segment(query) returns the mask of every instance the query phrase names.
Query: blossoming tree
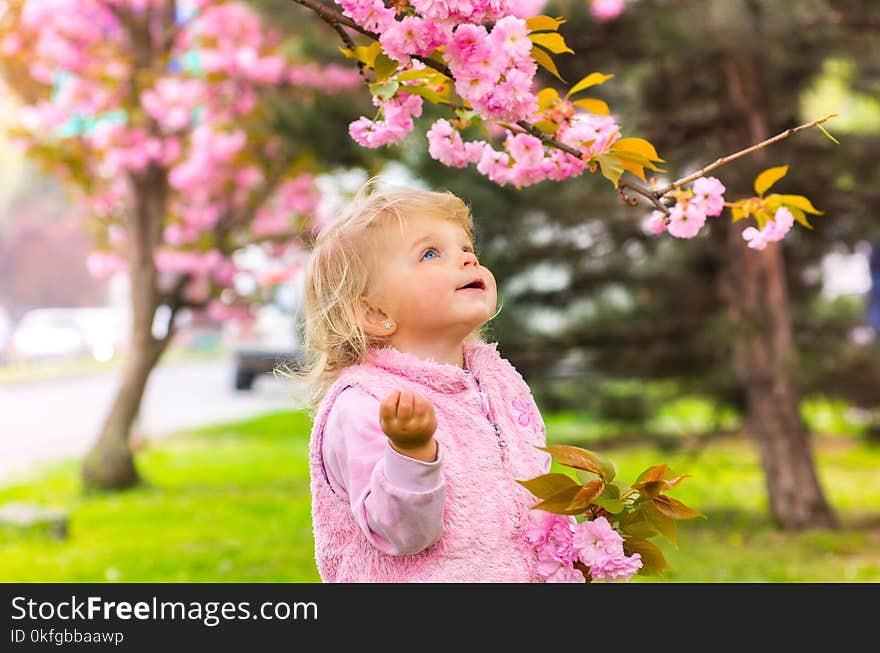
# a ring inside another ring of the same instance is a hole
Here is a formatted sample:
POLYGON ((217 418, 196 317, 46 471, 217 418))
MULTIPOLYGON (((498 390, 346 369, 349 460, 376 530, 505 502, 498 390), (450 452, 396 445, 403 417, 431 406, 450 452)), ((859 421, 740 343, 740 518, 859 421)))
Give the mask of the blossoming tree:
POLYGON ((96 441, 82 468, 85 485, 96 488, 123 488, 139 480, 128 438, 149 376, 172 339, 180 309, 202 310, 215 319, 248 321, 261 293, 242 294, 234 282, 239 271, 232 255, 242 247, 259 244, 276 263, 272 276, 275 282, 296 271, 303 238, 314 227, 319 195, 314 184, 308 150, 272 131, 273 106, 290 105, 315 92, 334 93, 359 83, 356 70, 340 66, 321 67, 292 59, 280 33, 265 28, 257 15, 243 4, 221 0, 9 0, 0 16, 0 55, 7 82, 23 99, 22 120, 14 135, 44 166, 67 183, 97 245, 87 261, 90 271, 99 278, 120 270, 130 275, 132 328, 129 355, 120 387, 96 441), (156 327, 163 306, 167 317, 156 327))

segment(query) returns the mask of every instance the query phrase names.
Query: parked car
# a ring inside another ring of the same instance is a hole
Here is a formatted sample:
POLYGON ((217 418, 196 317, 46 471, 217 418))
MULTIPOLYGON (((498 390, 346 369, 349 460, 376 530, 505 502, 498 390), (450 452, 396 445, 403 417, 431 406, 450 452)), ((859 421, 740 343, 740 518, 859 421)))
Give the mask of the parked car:
POLYGON ((10 346, 10 357, 15 362, 36 361, 79 357, 88 353, 88 346, 84 333, 75 321, 75 308, 38 308, 27 311, 20 319, 13 329, 10 346))
POLYGON ((97 306, 93 307, 42 307, 27 311, 14 327, 10 343, 10 358, 14 361, 33 361, 90 356, 100 361, 107 361, 124 346, 128 335, 128 313, 116 307, 97 306))
POLYGON ((259 310, 253 323, 247 329, 237 332, 233 349, 234 365, 234 385, 236 390, 250 390, 258 376, 262 374, 271 374, 278 365, 284 362, 296 363, 301 361, 302 349, 297 332, 296 315, 285 311, 274 305, 268 305, 259 310))

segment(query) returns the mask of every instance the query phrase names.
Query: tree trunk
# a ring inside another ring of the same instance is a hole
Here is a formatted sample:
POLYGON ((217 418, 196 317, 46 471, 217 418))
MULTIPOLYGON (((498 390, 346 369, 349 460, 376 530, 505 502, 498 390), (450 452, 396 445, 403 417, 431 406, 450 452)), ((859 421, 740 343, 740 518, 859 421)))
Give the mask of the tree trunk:
MULTIPOLYGON (((745 390, 747 399, 747 428, 756 441, 762 462, 772 517, 786 530, 836 526, 836 519, 823 493, 816 475, 809 434, 799 412, 800 396, 793 382, 796 361, 781 244, 772 243, 763 251, 749 249, 741 235, 749 220, 734 223, 716 221, 716 236, 723 251, 719 288, 731 327, 730 342, 735 374, 745 390)), ((741 109, 747 119, 744 127, 724 133, 724 146, 730 152, 767 138, 767 116, 762 109, 759 63, 745 53, 731 56, 723 64, 730 104, 741 109)), ((752 166, 748 173, 732 174, 728 186, 729 197, 737 198, 754 194, 750 184, 758 166, 752 166)), ((766 163, 763 150, 753 158, 760 165, 766 163)))
POLYGON ((123 372, 121 385, 104 422, 99 437, 86 457, 82 469, 83 482, 86 488, 92 490, 120 490, 136 485, 141 480, 136 468, 130 444, 131 428, 138 413, 149 376, 166 348, 168 339, 154 340, 149 331, 144 335, 142 325, 131 342, 140 343, 131 348, 131 353, 123 372))
POLYGON ((132 328, 128 361, 123 373, 122 382, 97 440, 85 458, 82 469, 82 479, 87 490, 118 490, 133 486, 140 481, 130 444, 131 428, 138 413, 149 376, 173 337, 177 295, 187 279, 181 278, 174 292, 164 295, 158 286, 158 274, 152 254, 160 243, 167 200, 167 177, 164 170, 152 164, 144 172, 129 174, 129 184, 132 201, 127 232, 129 247, 132 328), (152 330, 156 309, 170 298, 173 305, 166 333, 161 339, 154 338, 152 330))

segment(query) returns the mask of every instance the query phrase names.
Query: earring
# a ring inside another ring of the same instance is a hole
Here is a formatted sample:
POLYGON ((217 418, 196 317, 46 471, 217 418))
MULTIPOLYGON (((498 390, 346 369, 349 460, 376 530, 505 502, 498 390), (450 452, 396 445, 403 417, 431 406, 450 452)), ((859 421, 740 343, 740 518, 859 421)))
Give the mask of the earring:
POLYGON ((386 329, 391 329, 393 326, 394 325, 390 322, 385 322, 384 326, 385 326, 386 329))

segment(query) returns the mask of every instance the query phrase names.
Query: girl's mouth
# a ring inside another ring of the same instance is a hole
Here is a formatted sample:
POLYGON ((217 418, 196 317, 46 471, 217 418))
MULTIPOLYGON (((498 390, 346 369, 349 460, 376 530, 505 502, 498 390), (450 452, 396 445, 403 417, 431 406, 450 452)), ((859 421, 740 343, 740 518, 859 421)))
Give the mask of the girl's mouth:
POLYGON ((485 286, 482 280, 476 279, 466 285, 456 289, 457 291, 464 290, 474 290, 483 291, 485 290, 485 286))

